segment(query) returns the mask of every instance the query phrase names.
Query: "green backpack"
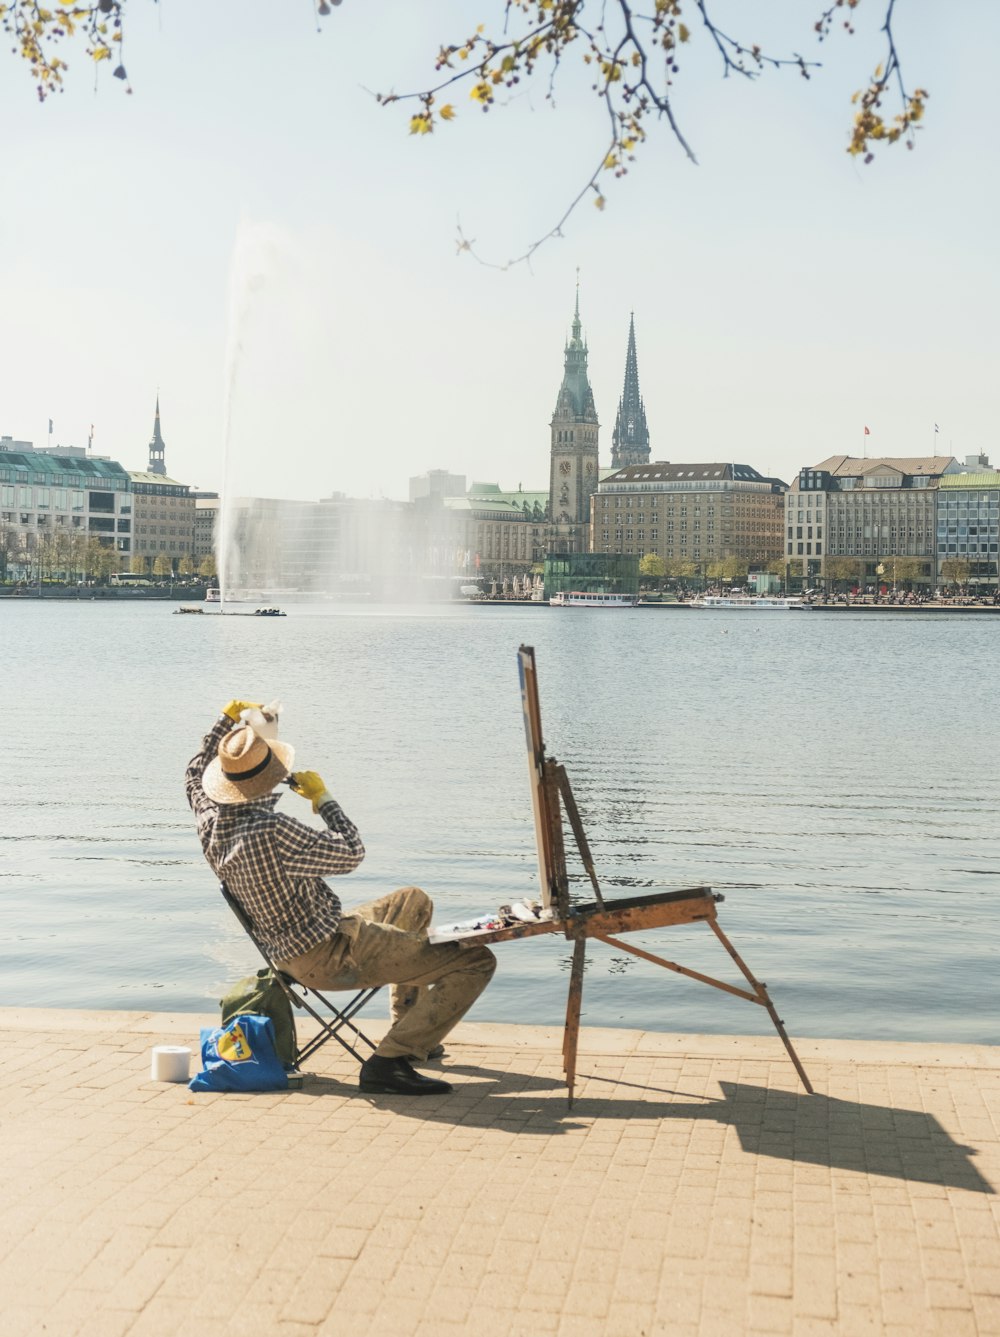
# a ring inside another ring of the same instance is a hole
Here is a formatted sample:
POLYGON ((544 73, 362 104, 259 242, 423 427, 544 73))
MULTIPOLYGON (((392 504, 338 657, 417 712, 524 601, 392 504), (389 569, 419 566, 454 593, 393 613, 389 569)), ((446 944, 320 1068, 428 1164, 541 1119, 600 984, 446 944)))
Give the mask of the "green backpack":
POLYGON ((272 969, 265 967, 257 971, 256 975, 243 978, 228 991, 220 1001, 223 1027, 235 1016, 242 1014, 259 1014, 271 1018, 275 1033, 275 1048, 278 1058, 287 1069, 295 1067, 298 1050, 294 1016, 291 1002, 272 969))

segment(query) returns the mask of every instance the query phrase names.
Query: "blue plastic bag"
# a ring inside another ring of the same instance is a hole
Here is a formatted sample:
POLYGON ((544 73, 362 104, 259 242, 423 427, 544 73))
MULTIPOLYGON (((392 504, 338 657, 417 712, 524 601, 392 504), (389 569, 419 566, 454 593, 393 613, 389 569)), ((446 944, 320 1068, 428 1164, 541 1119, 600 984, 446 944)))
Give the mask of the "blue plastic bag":
POLYGON ((199 1091, 233 1092, 286 1090, 288 1086, 287 1074, 276 1053, 274 1026, 269 1016, 248 1013, 234 1016, 223 1026, 215 1028, 202 1028, 200 1033, 202 1070, 190 1080, 189 1089, 199 1091))

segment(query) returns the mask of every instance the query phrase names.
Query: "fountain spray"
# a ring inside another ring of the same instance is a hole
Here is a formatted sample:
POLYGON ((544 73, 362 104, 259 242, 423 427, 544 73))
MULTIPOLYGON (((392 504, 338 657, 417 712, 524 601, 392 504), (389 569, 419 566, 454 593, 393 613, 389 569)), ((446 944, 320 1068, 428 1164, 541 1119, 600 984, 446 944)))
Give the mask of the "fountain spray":
POLYGON ((231 585, 236 555, 233 528, 234 494, 232 424, 240 367, 256 294, 274 271, 279 240, 276 231, 269 225, 241 218, 236 232, 229 272, 227 329, 224 388, 223 447, 223 483, 220 500, 216 554, 217 577, 219 588, 220 613, 224 613, 226 597, 231 585))

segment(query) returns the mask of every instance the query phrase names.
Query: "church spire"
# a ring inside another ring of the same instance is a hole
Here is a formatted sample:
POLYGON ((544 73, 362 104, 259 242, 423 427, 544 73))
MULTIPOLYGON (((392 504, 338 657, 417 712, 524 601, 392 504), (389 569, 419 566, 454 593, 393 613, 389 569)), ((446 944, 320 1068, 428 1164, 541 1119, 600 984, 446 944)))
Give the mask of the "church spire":
POLYGON ((612 438, 612 467, 618 469, 628 466, 648 463, 650 455, 649 435, 644 406, 639 388, 634 326, 634 313, 630 313, 630 322, 624 385, 612 438))
POLYGON ((157 475, 166 476, 165 459, 165 444, 161 434, 159 398, 157 393, 153 435, 149 445, 149 453, 148 472, 157 475))

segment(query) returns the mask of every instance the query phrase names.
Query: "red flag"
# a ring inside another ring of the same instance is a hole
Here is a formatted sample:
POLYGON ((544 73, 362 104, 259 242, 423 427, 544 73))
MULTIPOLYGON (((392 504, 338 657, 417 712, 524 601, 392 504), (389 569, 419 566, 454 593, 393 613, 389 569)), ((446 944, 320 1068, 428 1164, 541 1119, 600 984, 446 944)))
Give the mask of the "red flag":
POLYGON ((864 434, 867 435, 865 436, 870 435, 870 431, 868 427, 866 425, 864 429, 864 434))

